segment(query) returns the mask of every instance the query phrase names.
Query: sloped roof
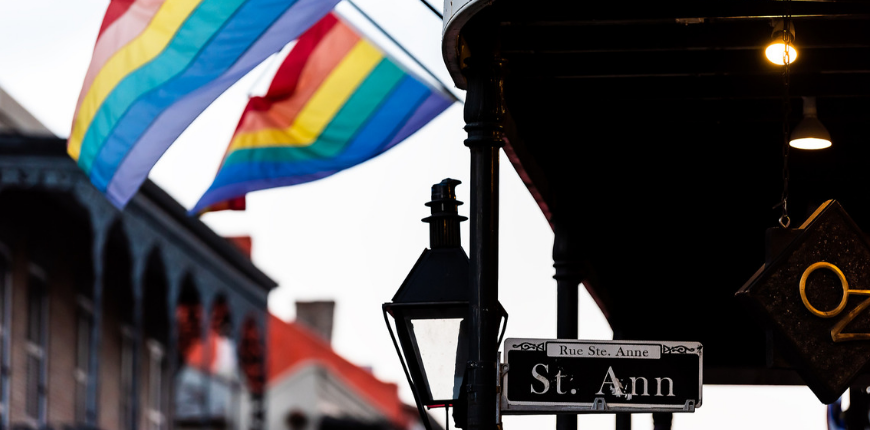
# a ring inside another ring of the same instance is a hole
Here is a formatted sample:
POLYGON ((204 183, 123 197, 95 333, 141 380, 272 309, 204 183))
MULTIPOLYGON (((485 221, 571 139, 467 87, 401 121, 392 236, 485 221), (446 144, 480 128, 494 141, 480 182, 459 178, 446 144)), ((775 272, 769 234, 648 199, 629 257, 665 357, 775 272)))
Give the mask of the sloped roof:
POLYGON ((53 136, 53 133, 46 127, 10 95, 0 87, 0 133, 16 133, 24 135, 41 136, 53 136))
POLYGON ((406 428, 408 417, 403 411, 403 404, 398 396, 398 388, 396 384, 382 382, 368 371, 348 361, 333 351, 330 345, 308 329, 298 324, 285 322, 274 316, 270 316, 268 330, 267 386, 277 385, 281 381, 291 377, 296 372, 311 364, 317 364, 323 367, 354 390, 357 395, 379 410, 383 415, 400 428, 406 428))

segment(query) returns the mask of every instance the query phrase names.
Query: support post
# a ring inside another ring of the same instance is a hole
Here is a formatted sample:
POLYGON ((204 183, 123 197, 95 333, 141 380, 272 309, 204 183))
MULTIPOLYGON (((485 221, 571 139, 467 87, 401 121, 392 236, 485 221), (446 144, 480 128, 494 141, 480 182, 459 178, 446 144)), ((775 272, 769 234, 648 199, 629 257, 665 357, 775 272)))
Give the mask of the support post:
POLYGON ((851 384, 849 393, 850 399, 850 405, 849 409, 845 411, 845 427, 847 430, 864 429, 870 425, 870 418, 868 418, 868 411, 870 411, 870 393, 868 393, 868 386, 870 386, 870 378, 863 377, 851 384))
POLYGON ((139 426, 140 408, 140 392, 141 380, 140 382, 142 360, 141 355, 144 348, 143 298, 144 296, 144 282, 146 274, 147 260, 148 256, 146 252, 134 253, 134 267, 132 280, 133 286, 133 296, 134 300, 133 317, 134 336, 133 340, 132 363, 131 388, 132 394, 130 414, 125 418, 129 420, 126 424, 126 428, 132 430, 138 430, 139 426))
POLYGON ((201 331, 199 340, 202 346, 202 354, 201 363, 196 363, 201 373, 201 386, 203 395, 201 399, 202 414, 200 417, 200 421, 202 428, 209 428, 208 420, 210 413, 210 395, 213 383, 213 376, 211 373, 212 351, 209 347, 209 339, 212 335, 212 319, 214 312, 214 308, 216 301, 214 296, 207 296, 202 289, 199 289, 202 311, 200 327, 201 331))
POLYGON ((176 389, 178 382, 177 378, 181 365, 180 361, 179 332, 178 305, 183 286, 184 278, 186 271, 185 267, 180 264, 181 259, 173 249, 163 249, 164 263, 167 273, 168 284, 166 301, 167 311, 169 318, 167 343, 166 348, 167 371, 168 377, 161 398, 165 403, 161 405, 162 410, 166 411, 166 424, 164 428, 176 428, 176 389))
POLYGON ((258 328, 261 335, 258 341, 260 350, 264 352, 261 358, 262 380, 259 390, 252 394, 253 408, 252 414, 253 422, 251 426, 251 430, 261 430, 266 429, 267 406, 265 400, 265 391, 266 353, 267 349, 265 336, 266 332, 265 323, 258 328))
POLYGON ((615 417, 616 421, 615 426, 616 430, 631 430, 632 426, 632 415, 629 413, 617 413, 615 417))
MULTIPOLYGON (((577 339, 579 335, 579 325, 578 321, 579 311, 579 285, 582 280, 581 271, 579 267, 579 260, 572 254, 570 244, 569 224, 562 224, 557 219, 554 223, 555 231, 553 254, 555 273, 554 278, 557 282, 557 339, 577 339)), ((577 414, 558 414, 556 430, 577 430, 577 414)))
POLYGON ((659 412, 651 414, 653 415, 654 430, 671 430, 673 417, 673 414, 669 412, 659 412))
POLYGON ((469 326, 468 401, 468 430, 494 430, 497 426, 496 384, 498 355, 497 347, 498 325, 498 258, 499 152, 504 143, 503 64, 494 43, 497 29, 494 20, 483 17, 482 13, 475 17, 476 24, 467 26, 471 57, 467 58, 464 72, 468 82, 468 89, 465 107, 465 130, 469 133, 465 143, 471 152, 470 238, 470 283, 471 293, 469 326))
POLYGON ((92 242, 93 283, 92 287, 93 309, 89 349, 90 349, 87 380, 86 415, 86 424, 97 428, 99 421, 99 369, 102 334, 103 286, 105 266, 104 261, 109 232, 109 222, 103 224, 94 222, 92 242))

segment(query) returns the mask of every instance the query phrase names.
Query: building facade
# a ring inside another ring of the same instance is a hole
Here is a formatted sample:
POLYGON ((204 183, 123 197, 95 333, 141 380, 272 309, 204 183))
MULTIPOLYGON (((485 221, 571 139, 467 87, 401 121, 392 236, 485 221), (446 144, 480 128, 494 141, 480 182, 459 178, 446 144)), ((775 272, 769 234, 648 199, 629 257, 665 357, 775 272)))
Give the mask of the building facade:
POLYGON ((185 428, 263 428, 264 411, 266 296, 275 283, 256 268, 247 257, 196 219, 188 216, 183 208, 152 183, 147 183, 123 212, 112 207, 66 154, 62 139, 25 137, 18 134, 0 134, 0 422, 3 428, 94 428, 123 430, 185 428), (215 369, 216 361, 220 371, 187 372, 183 369, 215 369))

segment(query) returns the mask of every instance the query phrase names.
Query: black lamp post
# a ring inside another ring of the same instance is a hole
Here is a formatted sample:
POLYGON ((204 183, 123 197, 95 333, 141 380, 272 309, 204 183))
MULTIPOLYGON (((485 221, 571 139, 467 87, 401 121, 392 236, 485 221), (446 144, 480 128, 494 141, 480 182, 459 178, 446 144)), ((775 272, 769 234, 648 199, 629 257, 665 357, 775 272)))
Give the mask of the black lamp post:
MULTIPOLYGON (((425 204, 431 208, 431 216, 422 220, 430 225, 430 250, 426 248, 390 302, 383 304, 384 318, 411 387, 424 425, 431 430, 431 423, 423 408, 450 407, 458 404, 468 360, 468 320, 470 312, 469 260, 460 243, 459 223, 468 218, 458 215, 457 207, 463 203, 456 200, 455 187, 461 181, 446 179, 432 187, 432 201, 425 204), (387 315, 392 316, 397 330, 394 334, 387 315)), ((503 335, 507 320, 507 314, 499 303, 503 335)))

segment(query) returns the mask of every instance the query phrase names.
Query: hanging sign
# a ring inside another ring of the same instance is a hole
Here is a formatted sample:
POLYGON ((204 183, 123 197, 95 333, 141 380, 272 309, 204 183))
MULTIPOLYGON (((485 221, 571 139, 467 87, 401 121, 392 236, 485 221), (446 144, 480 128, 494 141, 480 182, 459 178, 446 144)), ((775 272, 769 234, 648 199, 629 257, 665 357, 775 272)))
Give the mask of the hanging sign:
POLYGON ((787 232, 793 237, 779 254, 770 259, 737 293, 738 297, 747 299, 767 321, 778 341, 774 344, 778 351, 800 374, 809 387, 823 403, 833 403, 870 362, 870 255, 870 242, 838 202, 831 200, 821 205, 800 228, 787 232))
POLYGON ((695 342, 604 341, 520 339, 506 339, 505 344, 506 373, 503 382, 501 409, 503 414, 539 414, 573 412, 692 412, 701 405, 702 381, 702 344, 695 342))

